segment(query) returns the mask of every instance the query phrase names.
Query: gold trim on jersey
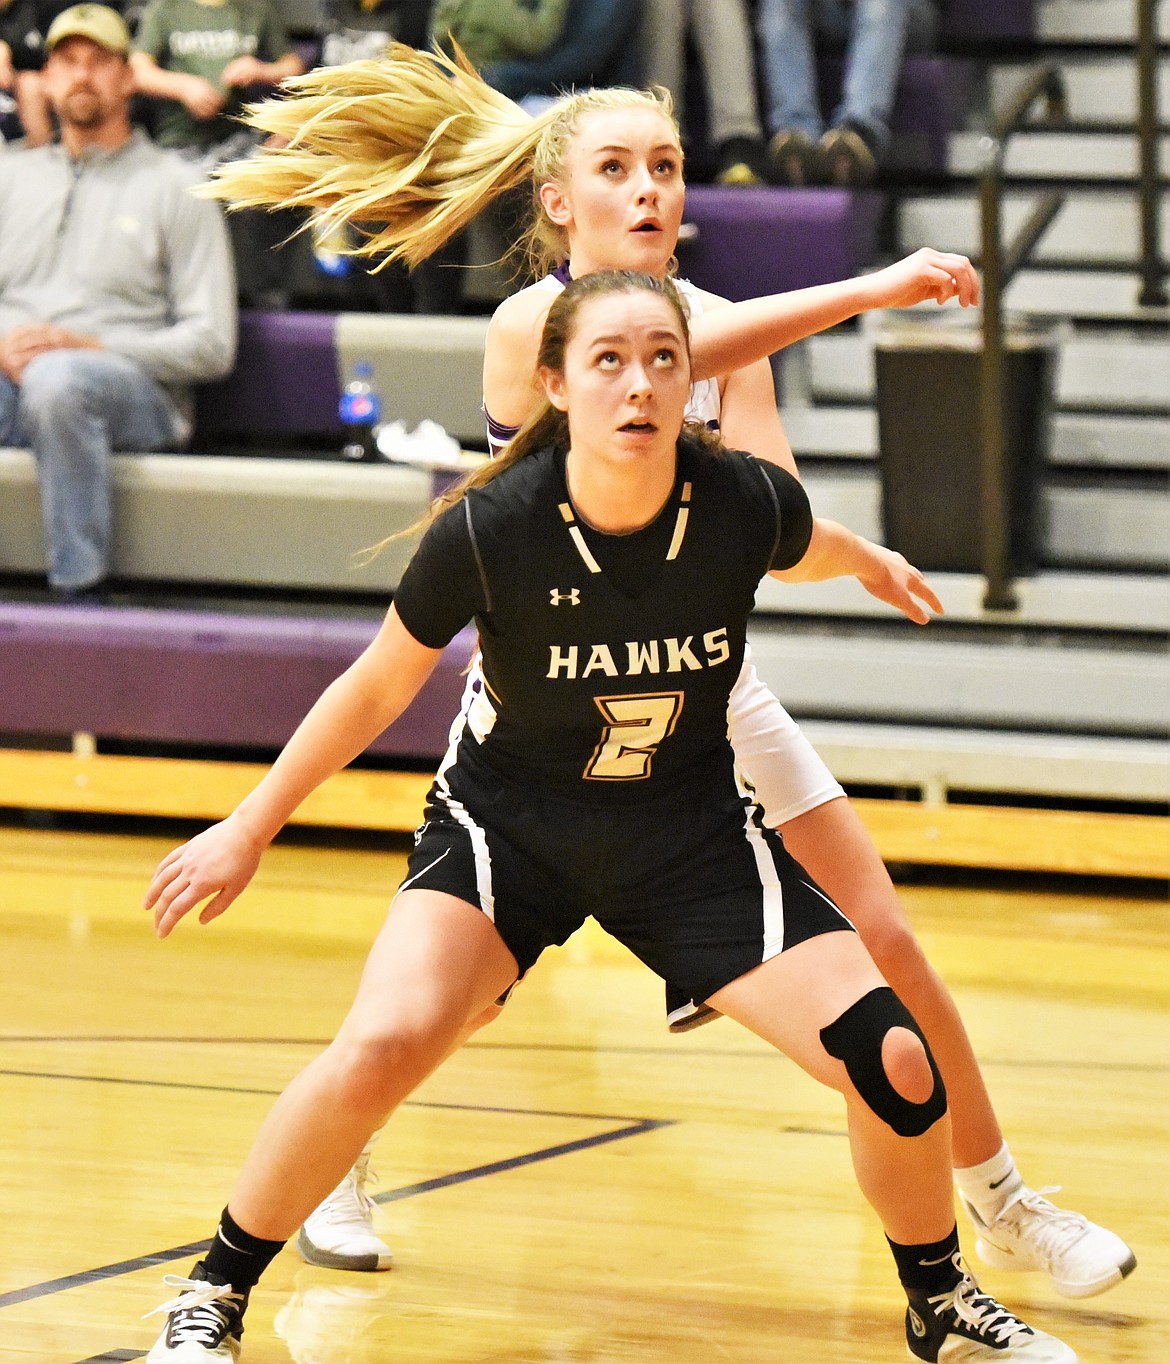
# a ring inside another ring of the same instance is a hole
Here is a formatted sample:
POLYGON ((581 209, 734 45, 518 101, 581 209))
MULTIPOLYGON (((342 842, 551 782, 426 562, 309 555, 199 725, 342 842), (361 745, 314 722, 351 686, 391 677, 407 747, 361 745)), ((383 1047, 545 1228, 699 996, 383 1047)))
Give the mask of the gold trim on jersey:
POLYGON ((678 514, 670 546, 666 556, 668 562, 674 560, 681 549, 689 517, 689 507, 692 486, 691 482, 687 481, 683 484, 678 514))
MULTIPOLYGON (((558 508, 581 558, 591 573, 599 574, 603 571, 591 552, 577 523, 574 511, 569 502, 561 502, 558 508)), ((688 522, 692 485, 689 480, 682 485, 680 504, 670 545, 666 555, 666 561, 673 561, 680 551, 684 540, 688 522)))
POLYGON ((568 502, 559 503, 559 509, 580 556, 591 573, 600 574, 602 570, 590 551, 579 528, 576 523, 573 509, 568 502))

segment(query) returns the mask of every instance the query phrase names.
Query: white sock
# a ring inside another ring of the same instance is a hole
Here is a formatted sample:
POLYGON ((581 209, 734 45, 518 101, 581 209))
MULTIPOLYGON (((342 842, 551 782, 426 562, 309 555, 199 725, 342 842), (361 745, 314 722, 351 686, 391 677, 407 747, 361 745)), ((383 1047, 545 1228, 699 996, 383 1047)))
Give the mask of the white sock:
POLYGON ((988 1160, 976 1166, 959 1168, 954 1171, 955 1181, 964 1200, 972 1205, 983 1221, 989 1224, 995 1220, 1009 1198, 1023 1186, 1022 1177, 1016 1167, 1014 1159, 1005 1141, 998 1152, 988 1160))

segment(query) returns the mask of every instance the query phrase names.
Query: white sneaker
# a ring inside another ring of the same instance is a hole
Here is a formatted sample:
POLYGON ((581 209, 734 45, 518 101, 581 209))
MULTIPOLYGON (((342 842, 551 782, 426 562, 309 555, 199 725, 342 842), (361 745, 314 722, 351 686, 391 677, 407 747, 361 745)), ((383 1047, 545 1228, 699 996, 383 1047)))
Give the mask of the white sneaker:
POLYGON ((247 1303, 247 1294, 233 1292, 231 1286, 216 1285, 200 1278, 187 1278, 177 1275, 164 1275, 164 1285, 181 1291, 177 1295, 145 1315, 167 1313, 167 1323, 162 1334, 146 1357, 146 1364, 235 1364, 241 1353, 242 1319, 247 1303))
POLYGON ((1077 1213, 1059 1209, 1043 1195, 1059 1191, 1056 1185, 1035 1192, 1024 1186, 1009 1199, 993 1223, 987 1224, 969 1202, 962 1200, 978 1232, 976 1250, 981 1259, 990 1266, 1011 1271, 1040 1270, 1048 1274, 1057 1292, 1070 1298, 1085 1298, 1104 1292, 1130 1274, 1136 1266, 1136 1256, 1118 1236, 1077 1213))
POLYGON ((297 1250, 307 1262, 322 1267, 360 1271, 387 1270, 393 1263, 393 1252, 376 1234, 373 1227, 372 1214, 375 1204, 366 1191, 367 1182, 375 1177, 369 1166, 370 1154, 368 1147, 343 1180, 309 1217, 299 1232, 296 1243, 297 1250))
POLYGON ((1028 1326, 989 1295, 982 1292, 958 1252, 952 1260, 960 1276, 954 1287, 945 1293, 929 1297, 924 1301, 912 1300, 906 1315, 906 1340, 911 1357, 933 1364, 1036 1364, 1077 1364, 1077 1355, 1059 1339, 1028 1326))

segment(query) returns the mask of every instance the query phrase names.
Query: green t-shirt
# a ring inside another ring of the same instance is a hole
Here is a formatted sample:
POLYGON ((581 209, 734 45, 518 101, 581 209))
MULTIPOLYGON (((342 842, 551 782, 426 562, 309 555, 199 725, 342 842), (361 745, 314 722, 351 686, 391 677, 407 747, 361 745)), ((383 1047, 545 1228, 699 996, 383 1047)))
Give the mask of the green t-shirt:
MULTIPOLYGON (((219 86, 221 73, 237 57, 250 55, 269 63, 293 50, 287 31, 268 0, 229 0, 214 6, 195 0, 152 0, 142 17, 134 47, 152 57, 164 69, 200 76, 219 86)), ((166 100, 161 103, 155 137, 162 146, 207 149, 231 136, 240 126, 232 120, 243 106, 239 89, 233 89, 221 114, 210 120, 197 120, 181 102, 166 100)))
POLYGON ((471 60, 478 65, 543 54, 560 39, 565 25, 568 0, 460 0, 437 0, 430 21, 433 38, 445 47, 449 37, 453 37, 471 60))

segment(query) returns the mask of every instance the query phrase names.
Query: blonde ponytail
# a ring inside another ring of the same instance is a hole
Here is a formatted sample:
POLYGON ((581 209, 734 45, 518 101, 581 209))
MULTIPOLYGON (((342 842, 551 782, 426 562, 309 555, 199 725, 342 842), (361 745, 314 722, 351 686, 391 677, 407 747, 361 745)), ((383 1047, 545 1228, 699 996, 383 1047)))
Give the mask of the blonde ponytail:
POLYGON ((206 193, 241 207, 291 207, 305 209, 323 230, 351 222, 363 230, 356 254, 402 259, 413 266, 430 255, 501 193, 530 179, 536 147, 553 111, 535 120, 484 82, 459 52, 454 58, 394 43, 385 58, 314 70, 283 85, 288 94, 248 107, 247 122, 286 144, 261 147, 252 157, 222 166, 206 193))
MULTIPOLYGON (((598 88, 568 94, 535 119, 486 83, 457 47, 453 56, 394 43, 384 58, 315 70, 284 83, 281 96, 248 107, 247 123, 285 144, 264 146, 247 159, 225 164, 203 192, 239 207, 291 207, 305 210, 324 233, 348 223, 361 232, 354 254, 419 264, 505 191, 534 180, 533 189, 560 176, 578 117, 595 109, 652 108, 673 121, 670 95, 663 89, 598 88)), ((568 256, 563 230, 549 221, 536 201, 532 225, 520 243, 534 276, 544 273, 568 256)))

